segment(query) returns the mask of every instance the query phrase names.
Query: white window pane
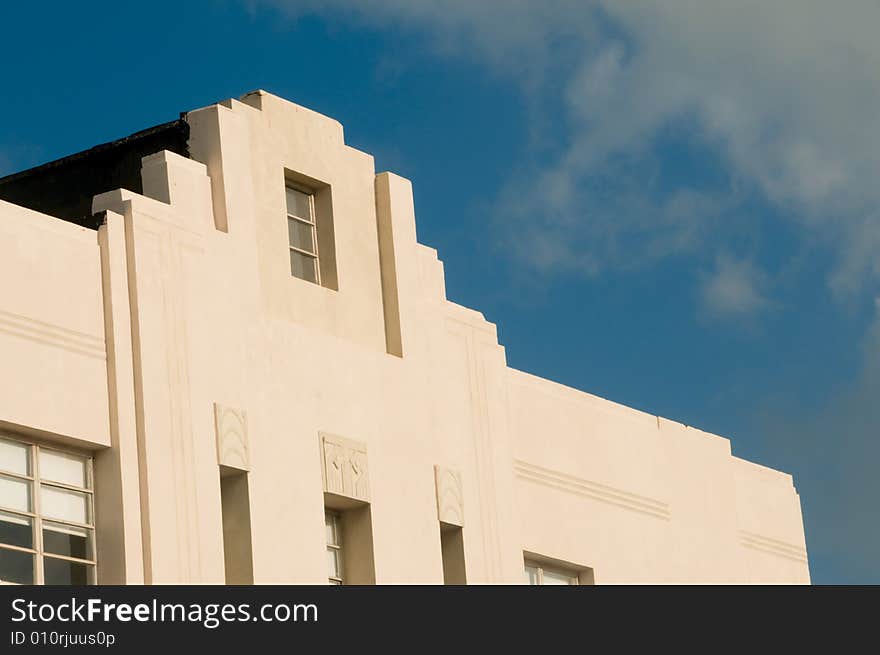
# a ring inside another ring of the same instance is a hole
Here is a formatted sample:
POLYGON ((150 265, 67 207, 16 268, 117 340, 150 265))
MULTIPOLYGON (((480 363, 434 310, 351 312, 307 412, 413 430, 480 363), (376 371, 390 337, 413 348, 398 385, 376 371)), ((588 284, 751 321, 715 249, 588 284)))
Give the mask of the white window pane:
POLYGON ((545 569, 543 572, 543 585, 570 585, 574 576, 570 574, 552 572, 545 569))
POLYGON ((42 485, 40 498, 42 515, 47 517, 80 523, 90 523, 87 494, 68 490, 55 488, 42 485))
POLYGON ((329 576, 338 578, 341 577, 340 572, 341 571, 339 563, 339 554, 337 550, 333 549, 327 549, 328 565, 328 570, 329 576))
POLYGON ((290 246, 315 254, 315 247, 313 237, 313 226, 298 220, 288 218, 289 238, 289 242, 290 246))
POLYGON ((5 544, 23 547, 24 548, 33 548, 34 537, 33 536, 33 520, 29 517, 19 515, 6 512, 0 512, 0 544, 5 544))
POLYGON ((317 281, 316 262, 315 258, 290 249, 290 256, 291 272, 295 277, 316 283, 317 281))
POLYGON ((287 213, 310 221, 312 220, 311 211, 310 195, 289 187, 286 188, 287 207, 287 213))
POLYGON ((0 475, 0 507, 27 512, 31 511, 30 492, 31 482, 14 478, 8 476, 0 475))
POLYGON ((17 442, 0 439, 0 470, 2 470, 22 475, 30 475, 29 458, 30 447, 26 445, 17 442))
POLYGON ((325 514, 325 521, 326 543, 329 544, 337 545, 336 537, 335 522, 335 518, 331 515, 325 514))
POLYGON ((532 566, 525 566, 525 576, 527 584, 532 585, 538 585, 537 567, 532 566))
POLYGON ((86 460, 82 457, 50 450, 40 449, 39 454, 39 472, 41 479, 64 483, 72 486, 87 487, 86 466, 86 460))

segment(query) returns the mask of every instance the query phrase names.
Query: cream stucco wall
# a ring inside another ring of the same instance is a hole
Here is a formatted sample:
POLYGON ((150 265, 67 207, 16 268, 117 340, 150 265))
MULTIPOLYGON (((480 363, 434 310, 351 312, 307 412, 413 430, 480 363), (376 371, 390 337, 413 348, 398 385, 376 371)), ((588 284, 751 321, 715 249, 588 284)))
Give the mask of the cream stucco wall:
POLYGON ((109 445, 109 434, 105 345, 101 287, 100 255, 96 233, 0 200, 0 324, 0 361, 4 362, 4 372, 0 377, 0 422, 93 445, 109 445))
POLYGON ((248 476, 254 582, 326 583, 324 491, 336 489, 330 459, 348 467, 332 500, 370 505, 373 574, 377 583, 440 583, 443 579, 439 518, 462 525, 467 582, 521 582, 524 553, 591 569, 598 583, 655 582, 809 582, 800 505, 790 476, 734 458, 728 440, 509 369, 494 327, 477 312, 447 301, 438 253, 417 243, 410 182, 390 173, 375 174, 373 158, 346 145, 341 124, 262 91, 188 113, 191 159, 163 151, 143 161, 143 195, 121 190, 96 196, 92 209, 107 212, 98 234, 0 202, 0 273, 28 272, 17 289, 0 290, 0 350, 23 373, 16 387, 0 386, 0 418, 10 429, 50 440, 61 438, 95 452, 99 582, 221 583, 225 580, 219 464, 248 476), (337 289, 294 279, 289 271, 283 184, 292 177, 330 189, 337 289))

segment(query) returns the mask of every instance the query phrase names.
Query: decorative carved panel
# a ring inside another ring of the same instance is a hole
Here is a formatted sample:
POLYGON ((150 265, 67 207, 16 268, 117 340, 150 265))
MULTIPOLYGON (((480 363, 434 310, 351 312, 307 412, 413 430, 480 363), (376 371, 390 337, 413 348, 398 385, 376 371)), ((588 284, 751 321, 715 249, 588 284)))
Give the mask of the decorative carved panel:
POLYGON ((250 471, 249 449, 246 411, 220 405, 215 403, 214 407, 218 462, 220 465, 245 471, 250 471))
POLYGON ((366 444, 331 435, 321 434, 322 472, 324 491, 359 500, 369 502, 370 497, 369 486, 369 476, 366 444))
POLYGON ((464 521, 464 502, 461 476, 459 472, 452 469, 434 465, 438 517, 441 522, 456 526, 463 527, 464 521))

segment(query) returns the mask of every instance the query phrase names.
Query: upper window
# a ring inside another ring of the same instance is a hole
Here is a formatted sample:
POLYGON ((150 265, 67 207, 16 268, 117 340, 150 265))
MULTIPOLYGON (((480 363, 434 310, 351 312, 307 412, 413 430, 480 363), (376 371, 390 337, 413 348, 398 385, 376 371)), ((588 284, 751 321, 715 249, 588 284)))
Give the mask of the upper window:
POLYGON ((328 561, 328 577, 330 585, 343 585, 342 554, 341 522, 339 514, 329 511, 325 511, 326 544, 328 561))
POLYGON ((578 572, 554 567, 549 567, 544 564, 526 560, 524 568, 525 577, 528 585, 579 585, 579 576, 578 572))
POLYGON ((291 274, 296 277, 321 285, 314 194, 288 185, 286 189, 286 198, 291 274))
POLYGON ((84 456, 17 440, 0 438, 0 583, 66 585, 94 584, 95 580, 95 563, 92 460, 84 456))

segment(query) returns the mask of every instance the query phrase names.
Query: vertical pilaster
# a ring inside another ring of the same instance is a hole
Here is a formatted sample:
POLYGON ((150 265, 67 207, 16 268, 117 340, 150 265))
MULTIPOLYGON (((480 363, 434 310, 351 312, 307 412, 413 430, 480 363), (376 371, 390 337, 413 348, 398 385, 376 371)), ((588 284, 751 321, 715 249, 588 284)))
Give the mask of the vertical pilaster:
POLYGON ((127 260, 123 216, 107 210, 105 222, 98 231, 101 262, 109 401, 111 448, 96 455, 96 523, 98 551, 98 575, 100 584, 140 584, 145 583, 139 460, 138 452, 131 327, 130 301, 127 271, 127 260))

